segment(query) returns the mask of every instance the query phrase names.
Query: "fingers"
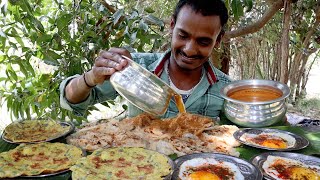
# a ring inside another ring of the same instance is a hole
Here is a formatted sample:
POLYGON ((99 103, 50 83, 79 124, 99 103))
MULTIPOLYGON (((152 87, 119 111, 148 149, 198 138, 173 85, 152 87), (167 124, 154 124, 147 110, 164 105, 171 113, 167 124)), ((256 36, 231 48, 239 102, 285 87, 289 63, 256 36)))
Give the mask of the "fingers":
POLYGON ((113 68, 117 70, 121 70, 124 67, 122 63, 121 65, 121 61, 120 59, 120 63, 111 59, 107 59, 102 57, 97 57, 95 61, 96 61, 95 64, 95 66, 100 67, 113 68))
POLYGON ((100 84, 104 82, 107 78, 108 80, 112 74, 117 71, 121 70, 127 65, 128 61, 124 58, 121 56, 126 56, 130 58, 132 58, 130 54, 127 50, 119 48, 112 48, 107 51, 104 50, 99 52, 98 56, 95 60, 94 66, 93 66, 91 75, 92 79, 92 81, 96 83, 96 84, 100 84))
POLYGON ((98 67, 94 66, 93 68, 94 74, 96 74, 102 76, 111 76, 116 70, 113 68, 102 67, 98 67))
POLYGON ((117 48, 112 48, 108 51, 101 51, 96 59, 95 65, 98 67, 102 67, 104 66, 109 68, 113 68, 117 70, 120 70, 127 65, 127 60, 122 57, 122 55, 128 55, 130 56, 129 52, 126 50, 121 49, 117 48))

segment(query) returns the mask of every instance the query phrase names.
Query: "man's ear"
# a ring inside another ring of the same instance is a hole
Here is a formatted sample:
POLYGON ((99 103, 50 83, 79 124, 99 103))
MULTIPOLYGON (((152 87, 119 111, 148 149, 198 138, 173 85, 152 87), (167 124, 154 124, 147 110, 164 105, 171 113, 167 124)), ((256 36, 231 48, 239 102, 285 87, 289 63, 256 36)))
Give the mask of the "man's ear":
POLYGON ((173 17, 171 17, 170 28, 170 34, 174 33, 173 32, 173 30, 175 26, 175 21, 173 17))

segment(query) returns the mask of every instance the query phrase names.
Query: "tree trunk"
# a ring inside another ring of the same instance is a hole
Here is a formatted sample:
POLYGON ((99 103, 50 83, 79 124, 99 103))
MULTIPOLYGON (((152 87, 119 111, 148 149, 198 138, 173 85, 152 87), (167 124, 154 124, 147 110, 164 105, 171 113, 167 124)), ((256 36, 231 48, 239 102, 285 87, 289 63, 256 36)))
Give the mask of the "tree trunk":
POLYGON ((228 75, 229 75, 229 71, 230 57, 231 59, 230 52, 230 44, 229 42, 225 42, 221 48, 221 50, 213 50, 212 55, 211 53, 211 58, 213 65, 223 72, 224 73, 228 75))
MULTIPOLYGON (((299 71, 301 67, 302 64, 303 54, 307 52, 309 48, 310 40, 312 36, 315 32, 320 23, 320 18, 316 18, 316 20, 312 27, 309 30, 306 35, 302 44, 302 47, 297 51, 293 60, 290 72, 290 87, 291 93, 289 99, 294 102, 296 96, 295 92, 296 92, 297 85, 299 78, 299 71)), ((319 5, 317 13, 318 12, 320 12, 320 7, 319 5)), ((320 17, 320 14, 319 16, 316 17, 320 17)))
POLYGON ((291 4, 291 0, 285 0, 284 7, 283 27, 282 34, 282 38, 281 43, 282 41, 281 48, 281 62, 279 76, 280 74, 280 82, 285 83, 285 85, 288 81, 288 66, 289 48, 289 34, 290 26, 291 4))

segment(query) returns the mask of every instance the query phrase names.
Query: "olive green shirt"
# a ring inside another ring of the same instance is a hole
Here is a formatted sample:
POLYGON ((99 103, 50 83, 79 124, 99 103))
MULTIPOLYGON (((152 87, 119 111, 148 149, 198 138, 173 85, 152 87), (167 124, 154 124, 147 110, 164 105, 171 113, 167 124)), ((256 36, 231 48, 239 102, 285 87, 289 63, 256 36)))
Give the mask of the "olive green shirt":
MULTIPOLYGON (((210 60, 204 64, 205 74, 186 101, 185 103, 186 111, 190 113, 198 114, 214 118, 219 116, 220 112, 222 109, 224 100, 220 94, 220 89, 231 81, 229 77, 214 67, 210 60)), ((60 85, 60 103, 63 108, 71 110, 77 115, 84 115, 88 107, 93 104, 113 99, 119 95, 112 86, 109 81, 105 81, 102 85, 98 85, 92 89, 87 99, 82 102, 77 104, 73 104, 67 101, 65 97, 65 92, 64 90, 68 82, 79 75, 75 75, 64 80, 60 85)), ((168 74, 164 70, 164 64, 169 59, 171 51, 167 51, 166 53, 131 53, 133 60, 159 77, 165 82, 169 84, 168 74)), ((167 111, 159 118, 166 118, 176 116, 178 112, 175 101, 171 98, 167 111)), ((128 116, 133 117, 143 112, 143 111, 132 104, 128 103, 128 116)))

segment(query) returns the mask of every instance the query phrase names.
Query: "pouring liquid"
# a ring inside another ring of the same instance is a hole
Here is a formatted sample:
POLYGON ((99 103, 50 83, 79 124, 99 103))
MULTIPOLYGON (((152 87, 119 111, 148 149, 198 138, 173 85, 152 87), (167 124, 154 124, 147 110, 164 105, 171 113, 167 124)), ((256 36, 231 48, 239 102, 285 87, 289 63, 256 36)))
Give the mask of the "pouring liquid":
POLYGON ((180 94, 176 94, 176 93, 173 95, 176 103, 176 105, 178 109, 179 113, 183 113, 186 112, 186 111, 182 97, 180 94))

